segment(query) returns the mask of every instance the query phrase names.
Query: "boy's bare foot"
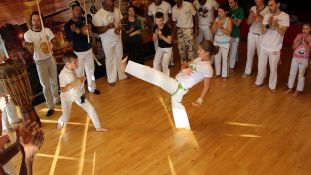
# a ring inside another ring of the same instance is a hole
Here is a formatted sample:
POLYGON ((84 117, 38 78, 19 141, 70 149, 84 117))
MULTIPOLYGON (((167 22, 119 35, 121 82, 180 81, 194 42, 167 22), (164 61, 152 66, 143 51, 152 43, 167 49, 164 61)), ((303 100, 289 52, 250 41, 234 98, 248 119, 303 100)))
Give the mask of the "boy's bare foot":
POLYGON ((292 90, 293 89, 289 88, 285 91, 285 94, 288 94, 292 92, 292 90))
POLYGON ((124 57, 126 58, 122 59, 120 66, 121 71, 124 73, 125 73, 125 71, 127 64, 128 57, 124 57))
POLYGON ((109 129, 101 128, 96 128, 96 131, 99 132, 107 132, 108 130, 109 129))
POLYGON ((296 97, 302 94, 301 93, 300 91, 299 91, 294 91, 296 92, 292 95, 296 97))

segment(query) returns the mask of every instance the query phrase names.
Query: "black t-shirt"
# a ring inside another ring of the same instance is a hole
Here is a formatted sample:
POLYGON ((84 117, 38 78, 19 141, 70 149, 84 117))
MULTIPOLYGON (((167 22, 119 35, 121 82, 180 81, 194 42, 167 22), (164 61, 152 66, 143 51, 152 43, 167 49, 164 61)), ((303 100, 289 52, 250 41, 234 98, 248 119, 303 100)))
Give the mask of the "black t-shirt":
MULTIPOLYGON (((170 27, 166 24, 165 23, 162 29, 161 28, 162 35, 166 37, 171 35, 171 31, 170 27)), ((163 40, 159 38, 158 39, 158 46, 161 48, 167 48, 172 47, 172 44, 169 44, 163 40)), ((155 25, 154 28, 153 32, 155 32, 158 27, 159 26, 155 25)))
MULTIPOLYGON (((75 24, 77 28, 81 28, 80 29, 85 25, 85 19, 83 16, 79 22, 76 22, 71 19, 65 24, 64 29, 66 34, 66 38, 68 41, 72 41, 74 51, 79 52, 83 52, 88 50, 92 47, 90 43, 88 43, 87 36, 80 33, 78 34, 72 31, 71 29, 71 25, 75 24)), ((96 32, 96 30, 92 23, 88 20, 89 24, 91 24, 92 27, 91 28, 92 32, 96 32)))

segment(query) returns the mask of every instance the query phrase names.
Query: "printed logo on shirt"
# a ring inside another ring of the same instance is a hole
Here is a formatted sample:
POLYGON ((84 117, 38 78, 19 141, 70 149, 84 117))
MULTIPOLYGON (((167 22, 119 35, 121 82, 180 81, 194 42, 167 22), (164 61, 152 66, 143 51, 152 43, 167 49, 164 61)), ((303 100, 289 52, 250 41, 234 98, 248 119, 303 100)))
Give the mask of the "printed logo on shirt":
POLYGON ((203 18, 207 18, 208 16, 208 9, 204 6, 200 6, 199 11, 198 9, 199 15, 203 18))
POLYGON ((193 63, 189 65, 189 68, 194 71, 197 71, 197 64, 195 63, 193 63))
POLYGON ((305 54, 305 50, 306 49, 302 48, 298 50, 297 49, 297 53, 302 56, 306 55, 305 54))
POLYGON ((115 17, 112 15, 108 15, 107 18, 107 22, 110 23, 114 23, 115 21, 115 17))

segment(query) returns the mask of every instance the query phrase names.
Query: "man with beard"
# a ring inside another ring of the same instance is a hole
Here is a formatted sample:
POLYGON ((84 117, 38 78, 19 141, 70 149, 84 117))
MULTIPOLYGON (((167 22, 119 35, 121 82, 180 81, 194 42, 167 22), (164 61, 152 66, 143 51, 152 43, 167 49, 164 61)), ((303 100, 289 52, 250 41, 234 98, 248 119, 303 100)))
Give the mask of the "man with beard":
POLYGON ((79 1, 74 1, 68 5, 72 10, 72 18, 65 24, 64 28, 66 35, 67 40, 71 41, 75 53, 78 57, 79 66, 76 70, 77 77, 80 77, 86 75, 88 87, 89 91, 95 94, 101 94, 96 88, 94 72, 95 71, 94 58, 92 47, 91 43, 88 43, 87 37, 90 28, 92 32, 96 32, 95 27, 88 20, 88 26, 86 26, 86 22, 84 17, 82 15, 83 11, 80 5, 79 1))

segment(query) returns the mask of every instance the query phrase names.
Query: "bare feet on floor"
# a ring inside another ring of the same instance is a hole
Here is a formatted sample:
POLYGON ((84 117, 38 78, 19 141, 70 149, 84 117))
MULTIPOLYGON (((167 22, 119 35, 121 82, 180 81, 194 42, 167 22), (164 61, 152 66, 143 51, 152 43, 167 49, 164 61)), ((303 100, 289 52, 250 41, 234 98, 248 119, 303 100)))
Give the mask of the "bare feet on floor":
POLYGON ((288 94, 292 92, 292 89, 289 88, 283 93, 288 94))
POLYGON ((103 128, 102 128, 96 128, 96 131, 99 132, 106 132, 110 130, 103 128))

